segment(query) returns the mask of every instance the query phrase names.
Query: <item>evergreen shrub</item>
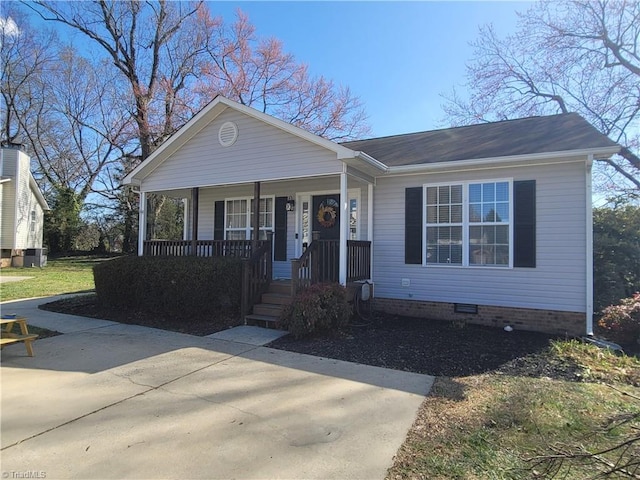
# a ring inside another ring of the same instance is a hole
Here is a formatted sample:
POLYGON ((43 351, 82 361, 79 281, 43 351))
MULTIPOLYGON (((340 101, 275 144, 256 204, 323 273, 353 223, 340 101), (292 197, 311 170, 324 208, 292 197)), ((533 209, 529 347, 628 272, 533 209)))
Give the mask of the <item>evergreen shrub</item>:
POLYGON ((623 345, 631 345, 640 343, 640 292, 636 292, 633 296, 621 300, 619 304, 612 305, 604 309, 603 314, 598 323, 598 326, 607 338, 623 345))
POLYGON ((96 291, 99 303, 114 305, 119 307, 151 312, 161 312, 173 315, 232 314, 239 313, 241 292, 241 260, 233 257, 176 257, 126 256, 103 262, 95 266, 93 270, 96 291))
POLYGON ((287 329, 295 338, 336 331, 347 326, 352 313, 351 308, 347 300, 346 288, 336 283, 330 284, 316 284, 300 292, 294 299, 291 305, 285 307, 280 319, 280 326, 287 329))

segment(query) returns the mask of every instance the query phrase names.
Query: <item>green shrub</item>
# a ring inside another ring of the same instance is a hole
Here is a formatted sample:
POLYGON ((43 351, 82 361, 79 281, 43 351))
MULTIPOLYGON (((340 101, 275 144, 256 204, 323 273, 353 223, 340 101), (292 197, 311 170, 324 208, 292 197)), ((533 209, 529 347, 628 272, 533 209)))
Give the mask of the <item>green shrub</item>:
POLYGON ((621 300, 619 304, 610 306, 604 309, 603 314, 598 324, 604 335, 609 339, 619 343, 628 345, 636 343, 640 343, 640 291, 632 296, 621 300))
POLYGON ((351 314, 351 308, 347 300, 346 289, 338 284, 317 284, 299 293, 290 305, 285 308, 280 319, 280 325, 285 328, 296 338, 338 330, 348 324, 351 314))
POLYGON ((100 303, 115 305, 119 307, 152 312, 161 312, 175 315, 214 314, 218 313, 231 314, 239 313, 241 289, 241 261, 237 258, 170 257, 126 256, 103 262, 94 267, 94 279, 97 296, 100 303))

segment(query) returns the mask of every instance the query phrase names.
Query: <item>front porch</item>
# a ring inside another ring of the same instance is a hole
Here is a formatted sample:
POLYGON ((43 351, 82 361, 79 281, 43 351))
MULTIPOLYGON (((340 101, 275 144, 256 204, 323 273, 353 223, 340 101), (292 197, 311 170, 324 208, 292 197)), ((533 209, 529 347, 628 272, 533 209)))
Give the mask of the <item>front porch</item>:
MULTIPOLYGON (((302 256, 291 261, 291 275, 285 281, 281 280, 272 285, 273 275, 273 235, 269 234, 267 240, 198 240, 194 241, 150 240, 144 242, 143 251, 145 255, 156 256, 184 256, 217 257, 230 256, 242 258, 242 279, 241 316, 247 321, 274 327, 284 305, 288 304, 297 292, 315 283, 339 282, 339 241, 314 239, 306 248, 302 256)), ((354 282, 371 279, 371 242, 347 240, 347 279, 345 284, 350 291, 355 291, 354 282)))
POLYGON ((351 282, 372 279, 373 195, 377 176, 389 168, 363 152, 353 150, 295 127, 288 123, 221 97, 218 97, 125 178, 124 184, 131 184, 140 194, 140 223, 138 245, 138 255, 238 256, 244 259, 247 282, 261 287, 255 289, 256 295, 271 279, 289 279, 293 293, 309 284, 320 282, 338 282, 345 286, 351 282), (184 221, 182 238, 162 240, 148 236, 147 213, 149 206, 146 198, 151 195, 163 195, 184 201, 184 221))

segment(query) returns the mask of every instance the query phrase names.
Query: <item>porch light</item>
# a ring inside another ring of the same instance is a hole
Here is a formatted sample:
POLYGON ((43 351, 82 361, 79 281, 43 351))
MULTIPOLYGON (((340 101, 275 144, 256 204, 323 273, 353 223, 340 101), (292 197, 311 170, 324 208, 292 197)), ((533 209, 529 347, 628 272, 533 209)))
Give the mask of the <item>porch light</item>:
POLYGON ((286 211, 294 211, 295 205, 295 201, 292 196, 290 196, 287 198, 286 207, 286 211))

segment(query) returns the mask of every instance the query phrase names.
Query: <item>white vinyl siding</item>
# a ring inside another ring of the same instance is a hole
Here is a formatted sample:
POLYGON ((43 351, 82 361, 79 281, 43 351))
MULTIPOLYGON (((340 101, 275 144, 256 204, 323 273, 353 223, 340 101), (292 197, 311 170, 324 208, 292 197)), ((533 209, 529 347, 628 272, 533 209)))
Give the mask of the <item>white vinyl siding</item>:
POLYGON ((337 158, 335 153, 248 116, 232 110, 227 110, 198 133, 156 169, 143 182, 143 191, 157 191, 202 186, 227 185, 258 181, 264 181, 341 173, 343 165, 337 158), (223 147, 218 141, 218 132, 221 126, 228 121, 235 123, 238 128, 238 137, 235 143, 228 147, 223 147))
POLYGON ((537 167, 493 169, 490 174, 496 178, 509 178, 513 180, 536 180, 537 240, 537 268, 426 268, 421 265, 405 265, 404 260, 404 188, 433 184, 452 184, 464 182, 484 181, 487 177, 486 171, 477 171, 379 178, 374 193, 374 279, 377 296, 383 298, 479 304, 581 312, 586 311, 586 205, 585 162, 551 164, 537 167), (411 285, 402 287, 404 278, 411 285))
POLYGON ((0 243, 3 249, 16 249, 41 248, 43 243, 43 227, 44 211, 31 187, 30 159, 25 153, 15 149, 3 149, 2 176, 10 178, 8 182, 2 183, 2 206, 0 226, 0 243))

